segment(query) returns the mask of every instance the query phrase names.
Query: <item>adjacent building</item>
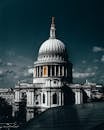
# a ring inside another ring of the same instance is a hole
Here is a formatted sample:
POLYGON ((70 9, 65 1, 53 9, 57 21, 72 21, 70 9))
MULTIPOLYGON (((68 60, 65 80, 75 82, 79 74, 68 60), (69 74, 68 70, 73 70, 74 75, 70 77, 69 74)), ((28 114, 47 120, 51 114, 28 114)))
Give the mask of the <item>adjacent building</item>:
POLYGON ((8 88, 3 89, 5 88, 0 88, 0 97, 4 99, 8 102, 9 105, 13 105, 14 103, 14 97, 15 93, 14 95, 14 90, 11 88, 6 89, 8 88))

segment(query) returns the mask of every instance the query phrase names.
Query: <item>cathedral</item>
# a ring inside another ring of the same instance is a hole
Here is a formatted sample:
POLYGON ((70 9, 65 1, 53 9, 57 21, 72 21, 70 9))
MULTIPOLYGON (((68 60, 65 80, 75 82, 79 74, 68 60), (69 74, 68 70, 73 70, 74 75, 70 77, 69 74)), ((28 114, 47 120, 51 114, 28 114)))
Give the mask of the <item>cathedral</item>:
MULTIPOLYGON (((49 108, 54 107, 66 105, 75 104, 79 104, 83 103, 83 92, 80 85, 76 84, 72 84, 73 77, 72 76, 72 64, 70 60, 69 59, 66 47, 64 43, 58 39, 56 37, 56 30, 54 21, 54 17, 52 17, 52 21, 50 29, 50 35, 48 39, 49 40, 44 41, 40 47, 38 54, 37 60, 34 62, 33 75, 33 83, 29 84, 30 83, 23 83, 19 82, 15 87, 15 111, 17 111, 19 110, 19 106, 23 98, 25 98, 26 102, 27 114, 28 119, 26 120, 29 120, 34 117, 34 111, 38 109, 38 113, 44 111, 49 108)), ((90 98, 91 94, 91 89, 90 87, 86 87, 86 91, 90 98)))

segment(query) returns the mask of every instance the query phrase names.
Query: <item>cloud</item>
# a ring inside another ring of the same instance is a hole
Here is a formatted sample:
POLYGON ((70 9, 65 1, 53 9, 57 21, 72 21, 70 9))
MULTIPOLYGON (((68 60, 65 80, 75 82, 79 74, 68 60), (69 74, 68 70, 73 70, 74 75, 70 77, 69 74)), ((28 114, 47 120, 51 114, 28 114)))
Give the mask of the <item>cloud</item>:
POLYGON ((0 64, 1 66, 4 65, 3 61, 0 57, 0 64))
POLYGON ((8 57, 12 57, 16 56, 15 52, 12 50, 7 51, 5 52, 8 57))
POLYGON ((34 62, 32 58, 23 56, 22 55, 18 55, 15 51, 10 50, 6 50, 8 51, 5 51, 3 55, 2 56, 1 58, 0 56, 0 85, 1 83, 3 87, 14 87, 16 82, 19 80, 21 80, 25 79, 26 81, 30 81, 31 83, 32 77, 32 70, 33 66, 32 68, 33 62, 34 62))
POLYGON ((85 70, 88 72, 91 72, 92 70, 93 69, 89 67, 85 70))
POLYGON ((2 59, 0 57, 0 65, 2 63, 2 59))
POLYGON ((14 76, 15 72, 13 70, 9 70, 9 69, 5 71, 5 74, 13 74, 14 76))
POLYGON ((32 76, 33 72, 33 68, 29 68, 28 70, 25 70, 23 75, 25 76, 23 77, 28 77, 32 76))
POLYGON ((20 76, 16 75, 15 74, 14 79, 19 79, 19 77, 20 76))
POLYGON ((104 50, 104 48, 102 47, 94 46, 93 48, 93 52, 103 52, 104 50))
POLYGON ((93 63, 94 62, 95 63, 99 62, 99 59, 94 59, 93 63))
POLYGON ((83 60, 82 63, 85 64, 86 62, 86 60, 83 60))
POLYGON ((95 72, 74 72, 73 75, 74 78, 86 78, 91 77, 95 75, 95 72))
POLYGON ((97 70, 98 70, 98 66, 94 66, 94 69, 97 70))
POLYGON ((75 69, 73 67, 72 72, 75 72, 75 69))
POLYGON ((102 55, 101 60, 103 63, 104 61, 104 55, 102 55))
POLYGON ((10 75, 14 76, 15 74, 16 73, 12 70, 7 69, 5 70, 0 70, 0 76, 3 77, 9 77, 10 75))
POLYGON ((7 66, 12 66, 13 64, 11 62, 7 62, 7 66))
POLYGON ((29 74, 33 74, 33 68, 29 68, 28 71, 29 74))
POLYGON ((15 66, 17 65, 15 65, 11 62, 7 62, 7 66, 12 66, 10 67, 15 66))
POLYGON ((3 70, 0 70, 0 76, 3 76, 3 70))

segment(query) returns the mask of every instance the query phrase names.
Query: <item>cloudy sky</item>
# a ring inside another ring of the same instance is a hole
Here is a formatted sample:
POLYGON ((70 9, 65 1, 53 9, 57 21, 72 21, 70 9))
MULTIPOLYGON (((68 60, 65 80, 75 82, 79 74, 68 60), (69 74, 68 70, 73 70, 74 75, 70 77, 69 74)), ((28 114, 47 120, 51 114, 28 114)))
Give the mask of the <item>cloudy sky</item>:
POLYGON ((32 72, 33 63, 36 59, 39 47, 44 40, 48 39, 49 35, 49 30, 52 16, 55 16, 56 25, 57 33, 57 38, 63 41, 68 48, 69 58, 73 64, 73 72, 74 82, 84 82, 86 78, 91 82, 104 83, 104 8, 104 4, 103 0, 62 0, 0 0, 0 87, 14 87, 14 85, 18 80, 31 81, 32 77, 31 71, 32 72))

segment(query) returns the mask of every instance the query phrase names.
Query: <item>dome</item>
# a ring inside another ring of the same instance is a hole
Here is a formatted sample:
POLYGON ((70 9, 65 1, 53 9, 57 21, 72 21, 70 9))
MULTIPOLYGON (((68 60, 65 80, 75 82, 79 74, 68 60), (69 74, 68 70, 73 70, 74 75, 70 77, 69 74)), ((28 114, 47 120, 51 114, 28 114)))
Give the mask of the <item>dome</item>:
POLYGON ((44 41, 40 47, 38 55, 38 61, 51 61, 55 60, 53 61, 57 60, 56 61, 60 60, 63 61, 67 59, 67 53, 66 48, 63 42, 57 39, 56 38, 55 32, 56 30, 54 22, 54 18, 52 18, 52 22, 50 30, 50 36, 48 40, 44 41))
POLYGON ((43 43, 41 46, 39 50, 39 55, 44 54, 61 54, 65 53, 66 48, 65 47, 64 43, 57 39, 49 39, 44 42, 43 43))

